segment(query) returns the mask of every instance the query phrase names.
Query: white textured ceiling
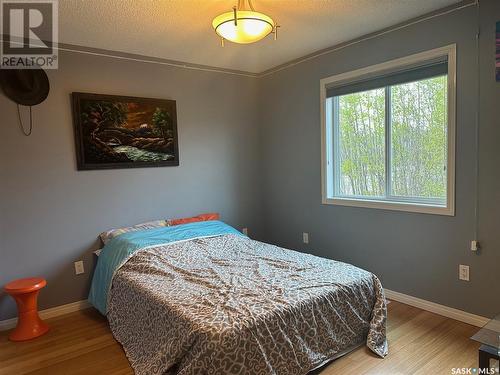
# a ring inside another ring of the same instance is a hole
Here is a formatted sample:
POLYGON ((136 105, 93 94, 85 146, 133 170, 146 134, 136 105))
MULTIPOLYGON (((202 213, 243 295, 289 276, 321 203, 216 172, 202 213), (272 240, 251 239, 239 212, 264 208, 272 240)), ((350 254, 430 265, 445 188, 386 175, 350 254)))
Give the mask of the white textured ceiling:
POLYGON ((230 11, 236 0, 60 0, 59 5, 59 40, 63 43, 130 53, 186 62, 258 73, 310 53, 384 28, 458 2, 457 0, 253 0, 254 8, 269 15, 281 26, 278 40, 274 41, 272 36, 251 45, 239 45, 227 42, 223 49, 211 26, 212 19, 222 12, 230 11))

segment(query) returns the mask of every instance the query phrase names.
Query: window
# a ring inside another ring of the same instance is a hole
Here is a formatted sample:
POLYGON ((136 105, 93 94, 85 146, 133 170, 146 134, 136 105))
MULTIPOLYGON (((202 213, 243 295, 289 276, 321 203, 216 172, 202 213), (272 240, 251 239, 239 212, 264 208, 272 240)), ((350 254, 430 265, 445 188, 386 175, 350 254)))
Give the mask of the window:
POLYGON ((323 203, 450 215, 454 215, 455 56, 455 45, 442 48, 328 78, 321 80, 323 203))

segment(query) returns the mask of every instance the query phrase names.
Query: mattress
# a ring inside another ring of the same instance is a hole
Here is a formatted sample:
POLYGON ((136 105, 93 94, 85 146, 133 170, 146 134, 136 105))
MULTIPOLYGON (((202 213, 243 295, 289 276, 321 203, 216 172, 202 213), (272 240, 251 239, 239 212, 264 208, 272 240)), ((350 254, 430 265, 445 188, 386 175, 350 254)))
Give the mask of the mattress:
POLYGON ((284 374, 305 374, 363 343, 379 356, 384 357, 388 351, 386 339, 386 303, 381 284, 375 275, 352 265, 290 250, 256 241, 234 233, 226 232, 219 235, 196 237, 182 241, 146 246, 135 251, 114 271, 108 294, 106 312, 113 335, 122 345, 133 369, 138 374, 253 374, 257 375, 284 374))

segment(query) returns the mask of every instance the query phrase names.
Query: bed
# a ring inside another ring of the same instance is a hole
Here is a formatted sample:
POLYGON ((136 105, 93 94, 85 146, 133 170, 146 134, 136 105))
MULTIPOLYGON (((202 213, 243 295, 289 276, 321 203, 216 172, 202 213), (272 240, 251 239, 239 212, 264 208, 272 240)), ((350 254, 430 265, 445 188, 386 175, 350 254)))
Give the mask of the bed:
POLYGON ((219 220, 137 231, 120 235, 106 244, 99 257, 88 300, 107 317, 113 334, 122 345, 135 374, 164 374, 195 375, 209 374, 302 375, 364 344, 381 358, 387 354, 386 329, 386 304, 381 284, 374 274, 351 265, 286 249, 252 240, 219 220))

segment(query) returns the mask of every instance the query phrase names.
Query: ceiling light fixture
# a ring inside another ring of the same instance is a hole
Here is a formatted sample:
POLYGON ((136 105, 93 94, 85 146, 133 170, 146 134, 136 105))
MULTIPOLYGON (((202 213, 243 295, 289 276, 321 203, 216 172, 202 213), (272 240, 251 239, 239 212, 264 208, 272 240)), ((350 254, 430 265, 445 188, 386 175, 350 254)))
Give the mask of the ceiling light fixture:
POLYGON ((262 13, 256 12, 253 7, 251 0, 238 0, 238 7, 234 6, 232 12, 227 12, 220 15, 214 19, 212 24, 216 32, 221 38, 221 43, 224 47, 224 40, 228 40, 235 43, 246 44, 257 42, 273 32, 275 40, 277 39, 277 30, 279 26, 268 16, 262 13))

